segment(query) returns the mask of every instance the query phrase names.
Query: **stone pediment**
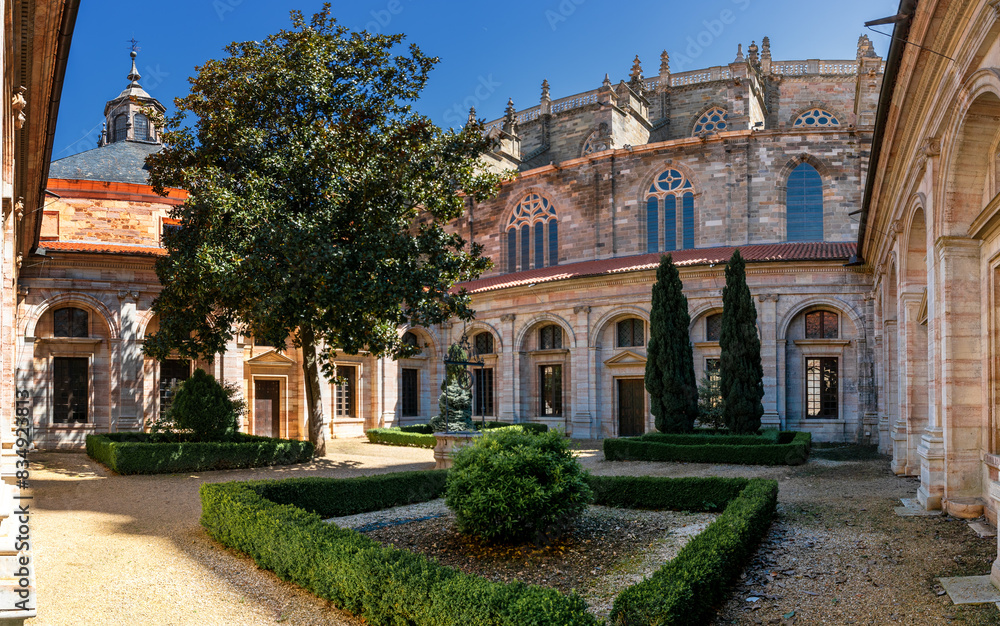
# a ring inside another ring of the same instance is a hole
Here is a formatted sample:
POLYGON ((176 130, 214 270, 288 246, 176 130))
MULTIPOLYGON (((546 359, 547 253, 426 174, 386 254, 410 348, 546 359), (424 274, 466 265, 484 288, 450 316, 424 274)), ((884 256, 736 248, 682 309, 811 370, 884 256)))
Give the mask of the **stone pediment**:
POLYGON ((270 349, 259 355, 247 360, 246 363, 253 365, 284 366, 290 366, 297 363, 292 359, 274 349, 270 349))
POLYGON ((626 350, 604 361, 604 366, 625 366, 640 365, 645 366, 647 359, 643 356, 630 350, 626 350))

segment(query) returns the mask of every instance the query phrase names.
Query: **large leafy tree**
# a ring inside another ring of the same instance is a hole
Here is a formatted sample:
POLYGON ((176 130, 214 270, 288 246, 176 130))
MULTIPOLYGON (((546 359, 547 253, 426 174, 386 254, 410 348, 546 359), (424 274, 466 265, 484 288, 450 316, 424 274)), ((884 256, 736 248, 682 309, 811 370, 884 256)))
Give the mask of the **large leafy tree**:
POLYGON ((760 351, 761 346, 756 326, 757 314, 745 277, 745 264, 737 248, 726 267, 726 285, 723 291, 723 308, 720 341, 721 356, 720 385, 723 407, 723 418, 728 428, 737 433, 754 433, 760 428, 763 409, 761 401, 764 395, 762 379, 763 375, 760 351))
POLYGON ((698 393, 693 366, 693 354, 689 332, 690 321, 687 300, 683 293, 683 285, 671 255, 662 256, 657 272, 657 281, 653 286, 650 319, 650 332, 645 373, 645 386, 650 394, 651 408, 657 430, 664 432, 687 432, 691 430, 698 415, 698 393))
POLYGON ((292 11, 292 27, 261 40, 230 44, 223 59, 207 61, 191 80, 191 94, 176 101, 177 114, 164 121, 163 150, 148 160, 152 185, 160 194, 167 187, 187 189, 189 198, 173 212, 182 228, 164 240, 170 254, 156 265, 163 289, 153 308, 160 316, 160 330, 146 339, 145 351, 161 359, 174 350, 185 356, 208 358, 222 351, 236 333, 251 334, 260 343, 277 346, 294 345, 301 350, 311 440, 321 455, 325 448, 319 374, 335 377, 331 359, 336 349, 353 355, 364 349, 376 356, 407 356, 415 350, 402 344, 397 328, 403 323, 422 327, 456 316, 465 320, 472 316, 468 295, 451 291, 454 283, 475 278, 490 266, 479 247, 445 231, 443 224, 462 215, 465 203, 495 194, 500 178, 477 168, 477 157, 492 146, 477 121, 460 132, 442 130, 411 109, 438 59, 424 55, 414 44, 401 51, 403 37, 352 32, 337 24, 327 5, 309 20, 292 11))

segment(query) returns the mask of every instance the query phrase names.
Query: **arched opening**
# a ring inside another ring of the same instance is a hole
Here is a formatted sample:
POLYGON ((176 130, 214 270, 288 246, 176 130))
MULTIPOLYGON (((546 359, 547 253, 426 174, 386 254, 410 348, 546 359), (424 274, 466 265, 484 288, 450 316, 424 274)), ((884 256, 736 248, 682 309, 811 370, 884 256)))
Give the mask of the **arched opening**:
POLYGON ((788 175, 786 190, 786 241, 822 241, 824 236, 823 225, 824 212, 823 207, 823 183, 819 172, 810 163, 802 162, 788 175))

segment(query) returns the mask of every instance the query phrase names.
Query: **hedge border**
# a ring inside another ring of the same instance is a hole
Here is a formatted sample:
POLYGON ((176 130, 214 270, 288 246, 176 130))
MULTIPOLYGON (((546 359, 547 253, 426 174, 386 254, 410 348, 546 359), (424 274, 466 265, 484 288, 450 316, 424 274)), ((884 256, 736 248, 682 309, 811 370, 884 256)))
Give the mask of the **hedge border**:
POLYGON ((93 434, 86 437, 86 452, 89 457, 121 475, 171 473, 193 471, 206 471, 292 464, 312 460, 315 445, 307 441, 279 439, 243 434, 237 434, 235 441, 217 442, 149 442, 147 433, 122 433, 93 434))
POLYGON ((808 459, 811 446, 811 434, 803 432, 781 431, 778 443, 743 445, 710 444, 690 445, 663 443, 636 438, 605 439, 602 445, 606 460, 613 461, 633 460, 638 461, 664 461, 718 463, 756 465, 797 465, 805 463, 808 459))
MULTIPOLYGON (((388 445, 411 446, 426 448, 434 448, 436 444, 436 439, 433 433, 425 433, 431 428, 427 425, 420 425, 368 429, 365 433, 370 443, 388 445)), ((490 430, 513 426, 521 426, 527 431, 536 433, 547 432, 548 426, 544 424, 530 423, 511 424, 500 422, 487 422, 484 430, 490 430)), ((480 422, 473 424, 478 431, 480 428, 480 422)))
MULTIPOLYGON (((342 479, 310 478, 247 482, 205 483, 200 488, 203 526, 216 541, 250 555, 258 565, 375 624, 533 625, 538 626, 597 625, 581 597, 523 583, 495 583, 461 572, 420 555, 379 544, 359 533, 322 522, 323 518, 351 514, 433 499, 444 493, 447 469, 342 479)), ((614 601, 611 624, 708 624, 714 609, 765 534, 775 512, 778 486, 775 480, 735 478, 589 477, 596 504, 637 508, 672 508, 701 511, 722 511, 718 518, 649 579, 625 589, 614 601)))

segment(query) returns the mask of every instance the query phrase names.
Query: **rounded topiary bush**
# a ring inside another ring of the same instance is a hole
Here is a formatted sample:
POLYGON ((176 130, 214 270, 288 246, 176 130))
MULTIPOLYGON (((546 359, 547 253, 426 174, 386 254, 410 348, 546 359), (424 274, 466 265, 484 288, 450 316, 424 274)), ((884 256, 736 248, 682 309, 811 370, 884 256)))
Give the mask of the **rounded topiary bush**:
POLYGON ((214 440, 223 439, 237 430, 237 421, 240 408, 238 402, 233 399, 232 394, 212 376, 201 369, 196 369, 190 378, 182 383, 175 394, 167 414, 167 420, 174 429, 191 432, 195 438, 202 440, 214 440))
POLYGON ((555 431, 533 435, 516 426, 487 432, 473 444, 458 451, 447 480, 446 504, 456 514, 459 531, 490 541, 501 542, 533 541, 540 543, 558 538, 594 498, 586 480, 586 472, 570 451, 562 435, 555 431))

